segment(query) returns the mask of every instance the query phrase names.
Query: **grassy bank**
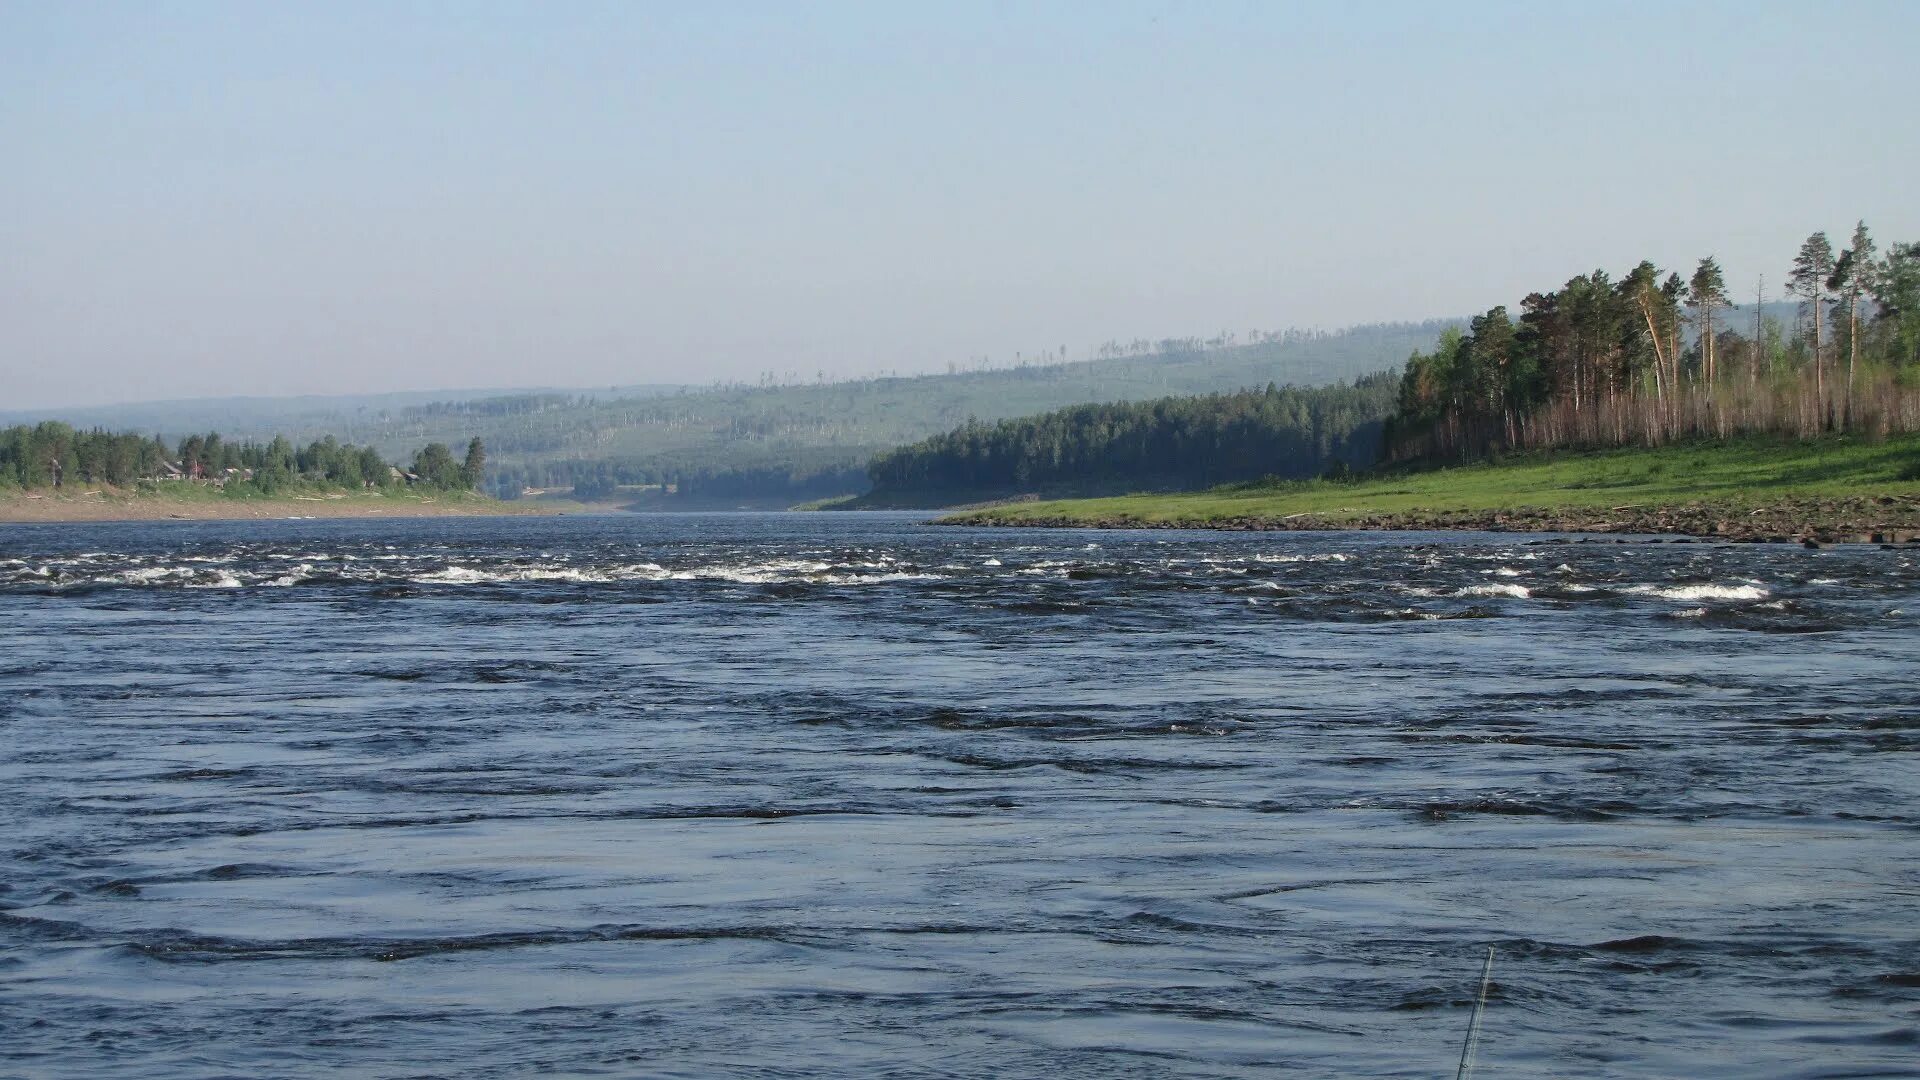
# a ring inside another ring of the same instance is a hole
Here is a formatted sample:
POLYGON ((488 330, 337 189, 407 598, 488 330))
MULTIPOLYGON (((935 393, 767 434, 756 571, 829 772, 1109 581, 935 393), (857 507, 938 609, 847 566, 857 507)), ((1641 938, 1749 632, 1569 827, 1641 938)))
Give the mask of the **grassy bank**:
POLYGON ((350 491, 316 486, 299 488, 268 495, 242 495, 192 483, 167 483, 120 490, 106 485, 30 491, 0 487, 0 522, 50 522, 177 519, 204 520, 312 517, 415 517, 491 515, 553 512, 501 501, 470 492, 446 491, 417 492, 403 489, 380 491, 350 491))
POLYGON ((1907 435, 1872 444, 1844 438, 1788 443, 1759 440, 1640 449, 1532 454, 1494 463, 1374 475, 1351 482, 1317 481, 1232 486, 1204 492, 1026 503, 975 510, 941 519, 950 524, 1057 526, 1337 529, 1467 528, 1548 531, 1670 532, 1744 539, 1905 539, 1920 529, 1920 436, 1907 435))

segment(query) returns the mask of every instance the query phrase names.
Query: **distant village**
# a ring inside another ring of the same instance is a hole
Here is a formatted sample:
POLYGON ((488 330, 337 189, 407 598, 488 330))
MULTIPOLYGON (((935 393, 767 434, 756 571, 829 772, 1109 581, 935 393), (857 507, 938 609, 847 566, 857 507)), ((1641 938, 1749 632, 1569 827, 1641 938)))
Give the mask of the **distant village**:
MULTIPOLYGON (((220 488, 231 482, 253 481, 255 469, 243 467, 229 467, 210 469, 202 462, 188 462, 162 460, 151 474, 137 477, 141 481, 159 482, 172 481, 196 481, 220 488)), ((387 465, 388 486, 412 486, 420 481, 419 475, 392 465, 387 465)), ((53 486, 60 487, 62 482, 60 464, 57 460, 50 463, 54 473, 53 486)), ((362 486, 371 489, 382 485, 370 480, 362 480, 362 486)), ((323 475, 312 479, 326 479, 323 475)))
POLYGON ((78 429, 59 421, 0 428, 0 487, 61 488, 77 483, 130 487, 139 484, 194 484, 219 489, 245 485, 250 492, 269 493, 294 485, 319 484, 347 490, 422 486, 437 490, 471 490, 478 486, 485 470, 485 451, 478 438, 469 442, 464 459, 456 457, 444 443, 430 443, 414 454, 409 468, 392 464, 375 447, 346 444, 328 436, 299 448, 282 436, 265 443, 226 440, 217 433, 189 435, 173 445, 157 436, 78 429))

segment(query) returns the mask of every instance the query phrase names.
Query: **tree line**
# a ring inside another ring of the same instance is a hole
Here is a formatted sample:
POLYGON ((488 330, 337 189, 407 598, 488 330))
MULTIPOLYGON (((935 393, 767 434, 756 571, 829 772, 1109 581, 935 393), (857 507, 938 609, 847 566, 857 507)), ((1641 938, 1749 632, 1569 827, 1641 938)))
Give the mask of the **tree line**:
POLYGON ((1291 386, 1135 402, 1083 405, 991 424, 972 421, 957 429, 877 456, 868 467, 876 493, 941 493, 991 495, 1049 489, 1077 491, 1199 488, 1266 477, 1300 477, 1370 465, 1395 399, 1397 378, 1386 372, 1360 378, 1355 383, 1305 389, 1291 386))
POLYGON ((1802 437, 1839 430, 1881 434, 1920 428, 1920 243, 1896 243, 1882 256, 1864 221, 1838 252, 1824 231, 1809 235, 1790 264, 1784 283, 1798 310, 1790 328, 1767 315, 1763 282, 1750 313, 1743 316, 1715 258, 1701 258, 1687 279, 1644 260, 1616 280, 1603 269, 1573 277, 1557 290, 1528 294, 1515 318, 1501 305, 1442 335, 1432 352, 1415 351, 1406 364, 1384 443, 1388 460, 1477 457, 1499 449, 1655 444, 1677 439, 1757 432, 1802 437))
POLYGON ((374 447, 348 444, 328 435, 300 448, 281 435, 267 442, 224 439, 217 431, 187 435, 171 445, 161 437, 94 429, 81 430, 57 420, 0 429, 0 484, 30 489, 61 488, 74 483, 130 487, 143 482, 179 481, 216 483, 236 493, 270 494, 304 483, 348 487, 419 485, 442 490, 467 490, 479 486, 485 469, 485 448, 477 437, 470 442, 464 459, 456 459, 444 443, 431 443, 414 454, 409 471, 390 465, 374 447))

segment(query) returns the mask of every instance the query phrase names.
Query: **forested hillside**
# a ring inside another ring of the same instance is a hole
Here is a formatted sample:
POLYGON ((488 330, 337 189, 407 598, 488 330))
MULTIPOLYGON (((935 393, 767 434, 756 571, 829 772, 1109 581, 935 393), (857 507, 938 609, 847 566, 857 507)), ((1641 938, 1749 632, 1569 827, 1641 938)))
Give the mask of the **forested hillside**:
POLYGON ((1265 477, 1295 478, 1367 466, 1376 454, 1384 419, 1393 409, 1397 380, 1384 372, 1347 384, 1308 389, 1289 387, 1128 403, 1086 405, 990 424, 973 421, 957 429, 876 457, 870 467, 874 502, 942 504, 1037 492, 1087 494, 1148 490, 1188 490, 1265 477))
POLYGON ((956 364, 948 374, 792 383, 767 376, 760 385, 619 388, 595 391, 549 391, 424 400, 420 394, 343 400, 330 412, 326 400, 187 402, 76 412, 87 424, 173 433, 217 426, 231 437, 265 440, 280 432, 296 442, 328 437, 371 445, 395 458, 428 441, 459 445, 477 433, 490 451, 488 489, 510 497, 525 488, 578 488, 583 496, 609 493, 621 485, 673 485, 683 496, 722 500, 797 501, 865 489, 867 462, 877 453, 979 420, 987 422, 1091 402, 1133 401, 1278 384, 1318 385, 1398 366, 1415 349, 1430 349, 1449 320, 1361 327, 1336 332, 1296 331, 1102 344, 1085 360, 1067 362, 1064 348, 1016 358, 1010 365, 956 364))
POLYGON ((1789 292, 1799 302, 1791 326, 1756 308, 1736 317, 1729 287, 1715 258, 1702 258, 1687 279, 1643 261, 1616 280, 1602 269, 1574 277, 1557 289, 1527 295, 1516 319, 1501 305, 1472 320, 1465 332, 1449 329, 1432 352, 1415 353, 1406 365, 1386 443, 1389 459, 1470 459, 1503 449, 1653 445, 1689 438, 1721 438, 1740 433, 1803 438, 1836 431, 1876 436, 1920 429, 1920 243, 1895 243, 1883 257, 1863 222, 1838 252, 1824 231, 1810 235, 1794 257, 1780 260, 1789 292))

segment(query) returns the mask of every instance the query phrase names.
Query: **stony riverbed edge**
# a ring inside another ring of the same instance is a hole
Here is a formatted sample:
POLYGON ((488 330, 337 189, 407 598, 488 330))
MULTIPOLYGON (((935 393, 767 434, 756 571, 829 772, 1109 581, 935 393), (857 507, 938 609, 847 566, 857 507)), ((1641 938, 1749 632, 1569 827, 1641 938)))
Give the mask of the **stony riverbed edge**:
POLYGON ((937 519, 935 524, 1031 528, 1198 529, 1225 531, 1462 531, 1668 535, 1726 542, 1920 544, 1920 501, 1908 497, 1882 496, 1781 501, 1760 506, 1706 502, 1653 506, 1518 508, 1491 510, 1416 510, 1372 513, 1340 510, 1279 515, 1197 516, 1168 515, 1151 518, 1129 514, 974 513, 937 519))

